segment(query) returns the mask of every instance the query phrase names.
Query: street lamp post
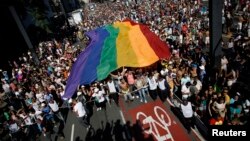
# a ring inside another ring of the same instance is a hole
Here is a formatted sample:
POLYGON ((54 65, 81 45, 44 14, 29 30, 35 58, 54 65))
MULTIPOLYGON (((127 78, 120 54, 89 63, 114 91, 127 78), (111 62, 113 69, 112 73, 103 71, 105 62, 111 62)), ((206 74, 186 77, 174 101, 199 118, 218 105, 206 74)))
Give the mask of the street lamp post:
POLYGON ((223 0, 209 0, 209 27, 210 45, 210 49, 209 53, 210 57, 210 61, 211 67, 209 68, 213 69, 219 62, 217 62, 216 58, 217 58, 221 55, 222 51, 221 47, 222 35, 222 16, 223 0))

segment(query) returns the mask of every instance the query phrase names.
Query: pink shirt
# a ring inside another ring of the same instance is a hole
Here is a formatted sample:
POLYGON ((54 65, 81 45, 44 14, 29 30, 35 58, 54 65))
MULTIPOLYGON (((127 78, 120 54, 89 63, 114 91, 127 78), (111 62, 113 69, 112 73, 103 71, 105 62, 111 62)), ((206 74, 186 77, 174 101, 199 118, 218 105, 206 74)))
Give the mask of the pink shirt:
POLYGON ((133 85, 135 82, 133 75, 134 74, 127 74, 127 80, 129 85, 133 85))

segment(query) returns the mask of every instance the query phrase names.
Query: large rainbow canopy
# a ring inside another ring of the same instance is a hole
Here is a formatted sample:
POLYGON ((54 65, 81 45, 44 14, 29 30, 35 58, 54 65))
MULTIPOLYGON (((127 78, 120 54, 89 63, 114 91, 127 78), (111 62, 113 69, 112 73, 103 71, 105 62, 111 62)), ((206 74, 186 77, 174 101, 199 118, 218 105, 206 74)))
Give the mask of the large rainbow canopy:
POLYGON ((104 79, 113 71, 119 68, 124 66, 131 67, 143 67, 148 66, 156 62, 160 59, 169 59, 170 55, 169 48, 166 43, 160 40, 158 36, 151 32, 149 28, 145 25, 135 23, 129 20, 126 20, 122 22, 117 22, 112 25, 108 25, 96 29, 86 33, 86 34, 91 40, 90 44, 86 47, 84 51, 79 55, 76 61, 73 65, 67 82, 65 93, 63 97, 68 98, 72 97, 76 90, 79 85, 83 85, 90 84, 95 81, 99 81, 104 79))

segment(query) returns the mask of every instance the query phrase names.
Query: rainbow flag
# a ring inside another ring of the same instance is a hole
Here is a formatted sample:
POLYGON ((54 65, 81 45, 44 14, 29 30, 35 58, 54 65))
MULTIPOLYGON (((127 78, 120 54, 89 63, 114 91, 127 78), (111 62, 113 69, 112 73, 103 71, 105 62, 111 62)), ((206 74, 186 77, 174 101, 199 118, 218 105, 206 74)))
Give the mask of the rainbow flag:
POLYGON ((148 66, 156 62, 160 59, 169 59, 170 55, 169 48, 166 43, 160 40, 159 37, 152 32, 150 30, 146 25, 137 24, 129 20, 126 20, 122 22, 117 22, 112 25, 108 25, 96 29, 86 33, 86 34, 91 40, 90 44, 86 48, 78 57, 76 61, 73 65, 67 82, 65 93, 63 97, 70 98, 75 92, 79 84, 80 85, 91 84, 92 82, 99 81, 104 79, 113 71, 119 68, 124 66, 131 67, 143 67, 148 66))

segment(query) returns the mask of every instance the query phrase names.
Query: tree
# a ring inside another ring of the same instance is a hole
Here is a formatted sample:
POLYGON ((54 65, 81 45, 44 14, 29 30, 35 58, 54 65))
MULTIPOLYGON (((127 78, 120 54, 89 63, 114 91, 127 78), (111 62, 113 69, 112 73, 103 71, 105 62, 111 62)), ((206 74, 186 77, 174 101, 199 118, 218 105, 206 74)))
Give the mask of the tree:
POLYGON ((50 25, 48 21, 48 20, 44 14, 45 13, 39 12, 41 11, 37 8, 32 8, 28 10, 28 12, 32 17, 32 21, 33 21, 35 26, 44 30, 45 31, 47 32, 45 33, 52 33, 52 32, 49 27, 50 27, 50 25))

